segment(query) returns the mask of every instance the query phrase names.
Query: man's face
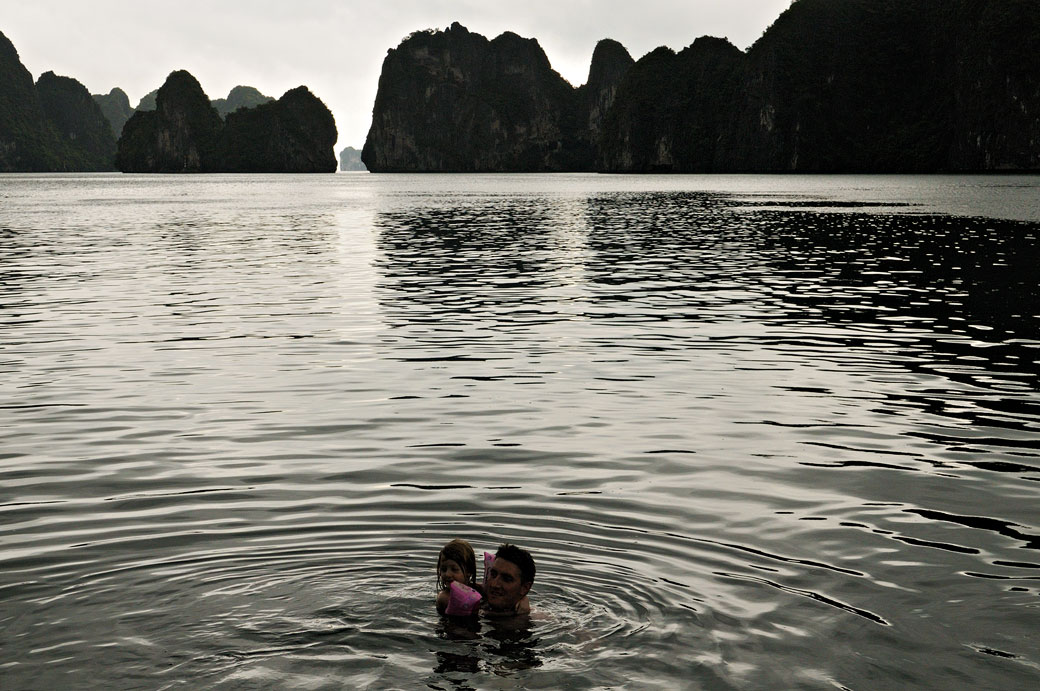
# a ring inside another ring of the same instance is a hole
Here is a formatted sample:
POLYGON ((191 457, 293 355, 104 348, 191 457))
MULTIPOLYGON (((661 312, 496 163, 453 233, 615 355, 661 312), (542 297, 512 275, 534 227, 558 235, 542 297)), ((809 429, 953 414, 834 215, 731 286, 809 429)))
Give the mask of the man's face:
POLYGON ((489 571, 485 588, 488 605, 495 610, 512 610, 530 589, 531 584, 522 582, 521 571, 517 565, 500 557, 495 559, 489 571))

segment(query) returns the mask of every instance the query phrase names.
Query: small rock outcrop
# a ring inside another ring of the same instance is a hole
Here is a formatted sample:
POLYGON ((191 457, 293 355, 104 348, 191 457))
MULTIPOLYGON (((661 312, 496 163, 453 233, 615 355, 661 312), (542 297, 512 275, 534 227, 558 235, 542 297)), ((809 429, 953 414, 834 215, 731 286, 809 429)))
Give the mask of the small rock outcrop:
POLYGON ((349 146, 341 150, 340 155, 340 171, 348 172, 355 171, 368 171, 361 159, 361 151, 349 146))
POLYGON ((282 98, 250 108, 238 108, 223 121, 195 78, 185 71, 172 72, 157 93, 155 111, 137 111, 124 126, 118 149, 117 166, 124 172, 171 173, 244 172, 335 172, 336 161, 333 149, 337 136, 334 119, 326 106, 305 87, 290 90, 282 98))

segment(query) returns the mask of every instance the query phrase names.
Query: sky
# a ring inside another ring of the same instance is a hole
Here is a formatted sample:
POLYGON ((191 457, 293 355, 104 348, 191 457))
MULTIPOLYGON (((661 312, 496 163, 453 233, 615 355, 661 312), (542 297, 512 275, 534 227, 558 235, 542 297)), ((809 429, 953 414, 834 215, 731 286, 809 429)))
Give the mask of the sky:
POLYGON ((622 43, 636 60, 662 44, 678 51, 703 35, 726 37, 741 50, 751 46, 792 0, 363 0, 5 0, 0 11, 0 30, 14 43, 22 62, 36 80, 46 70, 78 79, 92 93, 107 93, 115 86, 126 91, 134 107, 143 95, 161 86, 169 72, 184 68, 195 76, 211 99, 224 98, 235 85, 249 85, 274 98, 302 83, 333 111, 339 134, 336 152, 346 146, 362 147, 368 131, 382 62, 386 54, 413 31, 445 28, 456 21, 490 39, 507 30, 539 41, 553 68, 576 87, 586 82, 592 52, 599 39, 612 38, 622 43))

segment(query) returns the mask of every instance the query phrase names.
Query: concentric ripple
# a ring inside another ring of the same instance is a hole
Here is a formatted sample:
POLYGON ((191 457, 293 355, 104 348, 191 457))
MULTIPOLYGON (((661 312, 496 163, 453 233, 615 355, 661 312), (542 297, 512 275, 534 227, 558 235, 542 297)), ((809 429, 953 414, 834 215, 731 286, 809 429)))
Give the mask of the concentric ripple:
POLYGON ((72 176, 4 176, 0 184, 0 620, 4 636, 0 673, 5 688, 1027 688, 1040 670, 1034 639, 1040 580, 1040 258, 1037 178, 718 176, 72 176), (433 569, 440 546, 454 537, 468 538, 479 552, 509 541, 531 549, 538 566, 530 620, 446 619, 435 614, 433 569))

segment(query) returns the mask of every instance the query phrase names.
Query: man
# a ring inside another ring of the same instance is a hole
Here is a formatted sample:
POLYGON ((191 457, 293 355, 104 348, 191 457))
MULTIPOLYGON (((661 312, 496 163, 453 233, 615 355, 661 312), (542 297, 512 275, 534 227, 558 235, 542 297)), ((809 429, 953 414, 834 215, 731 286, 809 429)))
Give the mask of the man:
POLYGON ((535 566, 533 558, 526 550, 511 544, 503 544, 498 550, 488 573, 484 586, 486 603, 484 609, 486 614, 496 616, 505 616, 530 613, 530 605, 527 595, 533 584, 535 576, 535 566))

